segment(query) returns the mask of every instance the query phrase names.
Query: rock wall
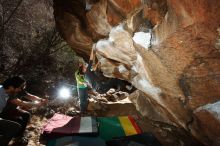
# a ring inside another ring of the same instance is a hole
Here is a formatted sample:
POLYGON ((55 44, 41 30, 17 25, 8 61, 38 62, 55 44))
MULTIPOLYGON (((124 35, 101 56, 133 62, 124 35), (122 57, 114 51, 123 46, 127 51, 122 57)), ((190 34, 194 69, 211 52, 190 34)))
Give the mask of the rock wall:
POLYGON ((185 129, 199 140, 206 145, 218 145, 220 142, 220 136, 218 131, 220 131, 220 109, 219 105, 220 93, 220 65, 219 36, 218 32, 220 25, 220 1, 216 0, 196 0, 192 1, 188 0, 177 1, 173 0, 115 0, 78 0, 72 1, 68 0, 64 1, 54 0, 54 13, 57 26, 62 35, 75 51, 86 59, 88 59, 92 46, 96 49, 96 55, 101 64, 101 70, 105 76, 123 79, 128 81, 145 94, 145 96, 138 96, 132 97, 132 100, 143 115, 147 116, 154 120, 165 122, 185 129), (148 48, 133 40, 136 32, 152 33, 150 38, 151 44, 148 48))

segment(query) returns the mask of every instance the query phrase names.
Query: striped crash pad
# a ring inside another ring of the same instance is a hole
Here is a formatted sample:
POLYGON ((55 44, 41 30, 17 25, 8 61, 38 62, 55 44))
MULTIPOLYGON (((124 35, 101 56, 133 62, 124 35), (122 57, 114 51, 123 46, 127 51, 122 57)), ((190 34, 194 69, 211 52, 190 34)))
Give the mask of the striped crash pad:
POLYGON ((89 135, 94 136, 98 134, 98 130, 96 118, 88 116, 89 117, 79 117, 81 116, 72 117, 65 115, 56 113, 43 127, 42 131, 42 135, 43 139, 47 139, 59 137, 69 135, 89 135))
POLYGON ((140 134, 139 134, 128 136, 114 138, 111 140, 106 142, 106 145, 109 146, 162 146, 155 136, 151 133, 142 133, 140 134))
POLYGON ((50 140, 47 145, 48 146, 106 146, 105 141, 103 140, 99 137, 93 137, 77 136, 65 136, 67 137, 57 138, 59 139, 50 140))
POLYGON ((133 135, 142 133, 140 128, 139 127, 136 123, 133 117, 131 116, 121 116, 119 117, 101 117, 97 118, 98 124, 99 122, 99 136, 103 139, 107 141, 107 140, 111 140, 112 138, 117 137, 133 135))

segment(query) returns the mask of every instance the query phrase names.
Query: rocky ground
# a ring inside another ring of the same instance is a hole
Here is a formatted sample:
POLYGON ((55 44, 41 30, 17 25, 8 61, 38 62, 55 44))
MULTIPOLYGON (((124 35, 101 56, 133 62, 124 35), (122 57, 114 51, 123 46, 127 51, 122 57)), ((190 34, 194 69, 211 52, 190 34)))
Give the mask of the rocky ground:
MULTIPOLYGON (((121 92, 116 92, 112 89, 105 94, 100 94, 94 95, 90 94, 90 101, 88 107, 88 111, 87 115, 96 116, 112 116, 133 115, 136 117, 136 121, 141 128, 145 132, 151 132, 156 136, 163 146, 200 146, 200 144, 186 132, 182 129, 163 123, 156 121, 152 121, 146 117, 141 116, 129 99, 129 94, 125 92, 119 91, 121 92)), ((27 128, 26 132, 26 136, 29 140, 28 146, 45 146, 39 142, 40 137, 41 129, 48 119, 52 117, 54 113, 61 113, 66 114, 72 116, 79 115, 79 109, 77 105, 78 102, 76 96, 66 100, 55 99, 49 102, 48 106, 41 108, 37 110, 32 110, 32 117, 30 123, 27 128)), ((9 146, 19 146, 15 143, 11 142, 9 146)))

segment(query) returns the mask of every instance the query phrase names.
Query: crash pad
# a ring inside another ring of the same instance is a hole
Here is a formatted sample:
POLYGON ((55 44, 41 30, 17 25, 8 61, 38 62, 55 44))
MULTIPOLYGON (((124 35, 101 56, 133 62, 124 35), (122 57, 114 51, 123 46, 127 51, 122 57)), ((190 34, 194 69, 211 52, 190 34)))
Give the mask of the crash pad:
POLYGON ((128 136, 114 138, 111 140, 106 142, 106 145, 109 146, 162 146, 155 136, 151 133, 142 133, 140 134, 139 134, 128 136))
POLYGON ((98 137, 94 137, 78 136, 67 136, 65 137, 64 137, 56 139, 50 140, 47 144, 47 146, 106 146, 105 141, 98 137))
POLYGON ((48 146, 106 146, 105 141, 103 140, 99 137, 94 137, 78 136, 65 136, 67 137, 57 138, 59 139, 50 140, 47 145, 48 146))
POLYGON ((98 130, 96 118, 94 117, 89 116, 85 117, 77 116, 73 117, 61 114, 56 113, 51 119, 49 119, 47 123, 43 126, 42 131, 42 137, 47 139, 52 138, 64 136, 69 135, 96 135, 98 134, 98 130))
POLYGON ((141 133, 141 130, 137 124, 132 116, 120 116, 118 117, 98 117, 97 120, 99 124, 99 135, 102 139, 106 140, 110 140, 115 137, 126 136, 137 134, 141 133))

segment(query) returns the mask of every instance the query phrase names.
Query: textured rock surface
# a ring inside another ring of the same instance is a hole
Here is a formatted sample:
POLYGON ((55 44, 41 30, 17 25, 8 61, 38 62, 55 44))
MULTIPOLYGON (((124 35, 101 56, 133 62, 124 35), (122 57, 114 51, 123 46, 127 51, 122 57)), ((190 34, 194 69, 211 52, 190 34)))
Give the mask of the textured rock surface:
POLYGON ((104 75, 110 77, 114 77, 127 80, 144 93, 142 96, 134 96, 133 101, 142 114, 154 120, 158 120, 167 123, 184 128, 204 144, 209 145, 218 145, 219 139, 219 134, 213 129, 220 126, 219 112, 211 113, 206 110, 207 106, 219 109, 220 92, 220 53, 219 48, 220 0, 197 0, 193 1, 185 0, 180 1, 170 0, 153 0, 149 1, 133 0, 87 0, 86 2, 79 0, 71 1, 69 0, 65 1, 54 0, 55 16, 57 25, 61 33, 66 40, 78 54, 88 59, 89 53, 94 43, 96 50, 96 55, 101 63, 101 69, 104 75), (138 31, 153 32, 151 39, 153 46, 147 49, 133 41, 133 34, 138 31))

